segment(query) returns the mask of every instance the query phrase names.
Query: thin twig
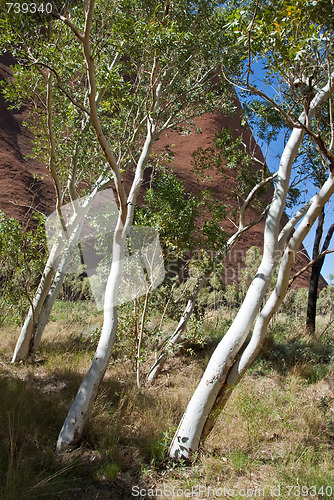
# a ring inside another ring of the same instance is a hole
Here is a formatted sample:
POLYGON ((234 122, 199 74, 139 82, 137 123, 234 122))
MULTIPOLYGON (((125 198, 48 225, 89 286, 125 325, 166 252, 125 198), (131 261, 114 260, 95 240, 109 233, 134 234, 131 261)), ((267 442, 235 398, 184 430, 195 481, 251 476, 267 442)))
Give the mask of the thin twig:
POLYGON ((331 321, 330 321, 323 331, 322 331, 318 337, 318 338, 322 338, 321 337, 326 331, 329 327, 334 321, 334 319, 331 321))
POLYGON ((60 90, 65 94, 72 103, 75 106, 84 112, 89 116, 90 116, 90 111, 84 106, 73 98, 63 85, 60 77, 55 69, 49 65, 39 61, 37 60, 30 64, 32 65, 39 66, 46 68, 50 71, 53 72, 57 79, 57 85, 60 90))
POLYGON ((334 253, 334 249, 330 250, 326 250, 320 253, 317 257, 313 259, 309 262, 291 278, 290 278, 288 287, 289 286, 290 287, 293 282, 303 273, 308 269, 315 263, 323 257, 328 254, 334 253))
POLYGON ((250 24, 248 32, 248 67, 247 76, 246 80, 248 86, 249 83, 249 77, 251 70, 251 35, 254 24, 256 18, 259 2, 259 0, 257 0, 257 1, 254 12, 253 17, 250 24))

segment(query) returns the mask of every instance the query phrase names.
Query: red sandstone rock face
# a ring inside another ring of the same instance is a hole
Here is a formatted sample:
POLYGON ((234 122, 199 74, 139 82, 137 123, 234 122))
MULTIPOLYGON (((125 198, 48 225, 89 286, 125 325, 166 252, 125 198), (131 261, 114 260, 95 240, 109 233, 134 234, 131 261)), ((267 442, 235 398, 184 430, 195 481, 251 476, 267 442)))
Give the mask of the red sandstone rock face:
MULTIPOLYGON (((225 200, 228 189, 238 190, 235 172, 229 171, 225 181, 216 173, 212 172, 212 180, 199 184, 191 165, 193 152, 200 147, 204 149, 212 147, 215 136, 226 126, 232 128, 232 134, 236 137, 242 134, 244 142, 260 161, 264 161, 261 150, 256 144, 251 132, 245 128, 241 129, 238 110, 233 117, 226 117, 218 113, 204 115, 195 120, 194 130, 201 130, 201 133, 194 132, 190 135, 181 136, 178 132, 168 131, 160 138, 155 147, 156 152, 163 152, 168 145, 175 154, 172 166, 174 171, 184 182, 186 190, 190 192, 198 192, 204 188, 212 188, 217 200, 225 200)), ((251 246, 263 247, 264 220, 263 220, 245 233, 231 252, 227 255, 225 280, 226 284, 237 283, 240 270, 244 267, 244 260, 246 252, 251 246)), ((295 273, 309 262, 308 254, 303 246, 296 256, 295 273)), ((309 269, 294 282, 293 287, 308 287, 310 276, 309 269)), ((221 222, 223 229, 229 234, 235 233, 235 226, 227 219, 221 222)), ((246 222, 255 221, 259 214, 250 206, 246 222)), ((228 203, 231 204, 231 209, 238 208, 237 200, 230 197, 228 203)), ((321 277, 319 284, 320 289, 327 285, 326 281, 321 277)), ((265 196, 266 201, 270 201, 271 194, 269 190, 265 196)), ((284 216, 283 224, 288 218, 284 216)), ((253 169, 258 168, 255 163, 253 169)))
MULTIPOLYGON (((33 209, 49 214, 55 209, 55 198, 54 189, 45 165, 40 164, 37 160, 25 158, 32 153, 31 134, 23 124, 28 111, 24 108, 20 111, 8 110, 4 99, 0 94, 0 207, 7 215, 28 223, 33 209)), ((157 142, 154 148, 156 152, 163 152, 166 146, 174 144, 171 148, 175 154, 172 166, 174 172, 184 181, 185 189, 189 192, 197 193, 206 188, 212 189, 217 200, 226 200, 227 187, 237 188, 235 176, 233 171, 229 171, 226 178, 223 182, 218 174, 212 171, 212 180, 200 185, 192 168, 192 154, 200 145, 203 149, 213 146, 214 137, 220 132, 223 127, 230 126, 236 136, 242 133, 244 142, 256 152, 258 159, 263 160, 262 155, 251 134, 247 129, 241 129, 237 112, 232 118, 216 113, 203 115, 195 121, 195 129, 201 130, 201 133, 194 132, 190 135, 181 135, 174 131, 167 131, 157 142)), ((238 273, 243 266, 244 257, 248 248, 252 246, 263 246, 263 221, 247 232, 235 248, 227 257, 226 270, 226 283, 238 282, 238 273)), ((11 71, 9 67, 14 62, 8 55, 0 56, 0 79, 11 78, 11 71)), ((305 265, 309 261, 306 252, 303 248, 296 258, 296 270, 305 265)), ((295 282, 295 286, 302 287, 308 287, 309 271, 295 282)), ((228 234, 234 232, 233 224, 225 219, 221 225, 228 234)), ((252 207, 249 211, 249 220, 253 220, 257 215, 252 207)), ((326 282, 322 279, 320 283, 321 287, 325 286, 326 282)), ((124 182, 127 188, 129 182, 124 182)), ((233 206, 237 208, 236 200, 233 206)))
MULTIPOLYGON (((31 134, 23 124, 28 112, 25 108, 19 111, 8 109, 2 94, 0 94, 0 207, 8 216, 15 217, 22 221, 29 223, 33 208, 47 214, 54 210, 54 189, 45 166, 34 159, 26 158, 26 156, 32 153, 31 134)), ((10 65, 15 62, 7 55, 2 55, 0 59, 0 79, 11 78, 10 65)))

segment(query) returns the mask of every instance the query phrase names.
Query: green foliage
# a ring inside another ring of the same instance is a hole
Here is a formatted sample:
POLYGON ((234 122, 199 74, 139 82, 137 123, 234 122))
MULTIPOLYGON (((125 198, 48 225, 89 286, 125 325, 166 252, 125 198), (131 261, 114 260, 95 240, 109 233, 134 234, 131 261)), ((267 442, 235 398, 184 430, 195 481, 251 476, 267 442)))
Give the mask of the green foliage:
POLYGON ((223 220, 226 218, 227 212, 227 207, 225 203, 218 200, 210 190, 201 191, 201 197, 198 206, 201 218, 198 222, 202 221, 201 231, 197 232, 197 245, 204 254, 206 250, 214 250, 217 252, 221 252, 224 248, 227 238, 227 236, 222 227, 223 220))
MULTIPOLYGON (((203 112, 228 106, 228 90, 221 81, 214 83, 210 77, 217 65, 223 37, 220 32, 223 22, 215 2, 179 0, 171 5, 165 18, 162 3, 129 0, 112 2, 101 0, 96 7, 90 37, 91 49, 94 60, 96 85, 99 93, 98 111, 103 131, 122 168, 128 168, 138 160, 146 132, 146 118, 148 111, 153 109, 157 133, 168 122, 170 126, 180 127, 183 121, 187 129, 191 128, 190 116, 199 115, 203 112), (152 88, 159 84, 161 88, 159 106, 154 108, 152 88)), ((29 122, 35 133, 35 154, 45 161, 49 160, 48 136, 46 114, 39 112, 40 106, 45 104, 46 96, 45 78, 50 67, 53 75, 53 115, 56 149, 53 162, 64 184, 74 148, 80 138, 80 146, 76 160, 79 170, 77 175, 90 181, 104 169, 103 158, 92 129, 84 125, 87 120, 87 79, 81 44, 68 27, 58 18, 61 13, 79 30, 84 30, 85 16, 83 1, 75 5, 57 4, 54 16, 6 15, 7 9, 2 12, 2 22, 5 29, 4 47, 21 61, 13 70, 17 78, 6 86, 5 94, 8 99, 19 103, 28 99, 34 104, 29 122)))
POLYGON ((253 246, 247 250, 245 260, 245 266, 240 272, 239 287, 241 293, 244 297, 253 279, 260 264, 262 257, 262 253, 259 247, 253 246))
MULTIPOLYGON (((291 68, 313 72, 318 69, 320 61, 324 54, 321 50, 327 51, 332 40, 331 28, 333 21, 333 10, 330 0, 315 1, 311 0, 298 0, 294 2, 287 0, 272 1, 266 0, 258 4, 254 21, 251 26, 251 49, 253 54, 267 59, 267 77, 269 82, 271 76, 278 72, 285 77, 291 72, 291 68)), ((237 1, 231 9, 230 22, 230 27, 233 31, 237 44, 246 43, 249 37, 248 32, 255 10, 255 0, 247 4, 237 1)))
POLYGON ((301 320, 305 319, 307 306, 308 289, 304 288, 299 288, 297 289, 290 289, 287 294, 280 308, 282 312, 290 315, 294 314, 296 319, 296 320, 301 319, 301 320))
POLYGON ((241 136, 234 138, 232 132, 232 131, 229 127, 225 127, 217 136, 215 139, 215 146, 223 152, 223 156, 227 163, 227 167, 233 169, 240 167, 247 168, 249 165, 251 160, 251 156, 245 153, 244 147, 241 136))
POLYGON ((172 426, 170 428, 161 433, 160 437, 154 436, 149 436, 147 440, 143 443, 142 450, 147 457, 150 461, 150 467, 160 468, 165 467, 168 461, 168 450, 172 439, 176 429, 176 427, 172 426))
POLYGON ((194 237, 195 223, 198 213, 198 201, 195 195, 186 192, 182 181, 177 178, 172 172, 166 170, 162 170, 157 172, 153 179, 151 187, 147 191, 144 197, 143 206, 137 209, 135 220, 136 224, 152 227, 157 230, 166 255, 171 252, 176 256, 182 255, 184 251, 191 250, 194 243, 194 237))
MULTIPOLYGON (((159 1, 128 0, 112 2, 101 0, 95 6, 89 39, 96 89, 97 114, 105 137, 122 173, 135 168, 144 148, 148 124, 152 125, 154 140, 168 127, 188 132, 192 130, 194 117, 211 110, 227 110, 230 106, 230 88, 222 79, 214 78, 221 58, 221 47, 224 43, 224 20, 217 2, 178 0, 169 5, 168 13, 159 1)), ((53 176, 59 179, 59 197, 63 202, 74 195, 69 188, 73 184, 79 195, 85 194, 101 173, 106 179, 111 175, 110 166, 105 164, 105 155, 94 130, 88 100, 90 93, 80 34, 84 32, 87 2, 79 2, 74 4, 55 4, 53 16, 26 15, 22 17, 4 8, 0 15, 4 29, 3 50, 13 54, 19 63, 13 68, 14 78, 4 85, 3 94, 17 109, 28 100, 31 104, 27 123, 34 134, 34 155, 49 166, 53 176)), ((156 180, 157 197, 150 189, 147 195, 148 211, 142 213, 140 222, 157 228, 165 243, 178 256, 192 245, 192 235, 198 202, 190 195, 186 195, 182 185, 166 174, 156 180)), ((221 217, 221 210, 215 207, 203 233, 211 245, 221 236, 217 219, 221 217)), ((155 162, 155 155, 151 153, 151 163, 155 162)))
POLYGON ((247 118, 247 122, 253 131, 256 127, 257 134, 260 140, 268 143, 273 140, 276 140, 285 123, 281 113, 270 104, 257 98, 254 98, 249 100, 245 99, 243 103, 243 110, 247 118))
POLYGON ((237 288, 235 284, 231 284, 233 285, 226 285, 226 286, 224 290, 224 299, 225 299, 227 303, 229 308, 234 308, 237 306, 239 299, 239 294, 237 288))
POLYGON ((15 218, 9 218, 2 212, 0 212, 0 278, 1 284, 0 307, 0 325, 6 321, 22 321, 28 305, 30 296, 43 269, 45 262, 45 257, 46 239, 44 229, 44 221, 40 214, 33 215, 35 228, 33 229, 25 229, 15 218))
MULTIPOLYGON (((244 51, 240 56, 243 62, 243 68, 232 72, 226 71, 226 77, 238 85, 245 115, 263 151, 270 152, 270 142, 277 139, 279 132, 281 141, 285 144, 293 126, 297 124, 300 114, 308 111, 313 98, 318 90, 327 84, 333 65, 333 49, 334 45, 333 26, 333 6, 331 0, 300 0, 293 2, 286 0, 275 1, 271 0, 245 2, 241 0, 236 0, 229 3, 226 7, 228 19, 227 25, 236 48, 244 47, 244 51)), ((333 97, 330 102, 325 102, 307 126, 311 133, 305 137, 293 166, 294 174, 286 207, 290 208, 303 198, 303 194, 308 192, 310 182, 317 186, 323 183, 328 173, 328 155, 324 154, 325 149, 321 147, 321 141, 325 148, 331 149, 332 132, 331 132, 333 97), (315 147, 314 134, 321 139, 315 147)))
POLYGON ((107 480, 110 481, 114 482, 119 474, 121 470, 121 465, 114 461, 110 462, 106 461, 98 472, 97 476, 107 480))
POLYGON ((317 308, 319 312, 323 315, 327 314, 331 317, 333 316, 334 300, 334 288, 331 284, 321 290, 319 294, 319 298, 317 302, 317 308))
POLYGON ((206 330, 203 316, 199 318, 193 317, 189 321, 187 328, 187 334, 185 342, 186 349, 190 354, 194 354, 194 348, 198 348, 204 346, 207 340, 206 330))
POLYGON ((83 274, 79 275, 73 274, 69 274, 65 276, 61 292, 59 296, 60 299, 74 302, 80 300, 88 300, 92 298, 91 290, 90 285, 89 278, 83 274))
MULTIPOLYGON (((193 160, 192 162, 194 170, 199 174, 199 176, 205 179, 208 171, 214 169, 221 175, 223 180, 227 177, 228 169, 235 170, 236 179, 241 182, 242 180, 246 181, 246 173, 248 170, 248 175, 253 177, 254 184, 256 180, 256 172, 249 172, 249 167, 252 160, 251 154, 247 153, 245 145, 243 142, 243 137, 238 135, 236 138, 231 128, 227 126, 214 138, 215 149, 211 147, 204 149, 200 147, 193 154, 193 160)), ((241 191, 246 187, 242 182, 241 191)))
MULTIPOLYGON (((224 203, 217 204, 217 201, 210 200, 210 190, 203 194, 204 198, 203 207, 204 213, 206 213, 206 209, 212 213, 212 220, 206 223, 212 234, 210 241, 212 248, 221 249, 224 244, 224 236, 221 230, 219 235, 219 224, 228 211, 230 217, 237 218, 238 212, 228 204, 234 204, 237 198, 239 204, 247 196, 250 191, 261 179, 264 169, 254 168, 254 158, 246 144, 242 133, 238 130, 237 134, 230 127, 226 126, 214 139, 215 148, 211 147, 205 148, 199 147, 192 155, 192 165, 199 181, 213 181, 212 172, 218 174, 220 179, 224 184, 224 203), (211 242, 215 239, 217 240, 216 246, 211 242), (233 170, 233 174, 229 173, 233 170)), ((256 198, 252 200, 251 205, 257 209, 263 210, 265 202, 262 195, 267 191, 268 185, 258 190, 256 198)), ((217 182, 217 177, 215 177, 213 182, 217 182)))

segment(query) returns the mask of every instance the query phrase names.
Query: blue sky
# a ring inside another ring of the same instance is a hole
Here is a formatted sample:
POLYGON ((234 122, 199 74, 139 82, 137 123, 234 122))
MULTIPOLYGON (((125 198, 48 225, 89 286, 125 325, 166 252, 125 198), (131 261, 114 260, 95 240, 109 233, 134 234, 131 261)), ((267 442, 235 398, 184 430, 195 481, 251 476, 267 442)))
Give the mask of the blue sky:
MULTIPOLYGON (((284 145, 284 138, 282 133, 277 141, 273 142, 268 149, 267 154, 267 160, 268 166, 272 172, 277 171, 279 164, 279 160, 278 156, 283 151, 284 145)), ((331 200, 326 207, 326 213, 323 238, 326 236, 328 229, 334 222, 334 200, 331 200)), ((334 253, 326 256, 322 270, 323 277, 329 282, 329 275, 334 273, 334 253)), ((312 228, 304 241, 304 245, 309 255, 312 255, 315 233, 317 221, 312 228)), ((310 184, 308 186, 307 198, 309 198, 316 193, 316 189, 310 184)), ((300 204, 287 211, 288 215, 295 213, 300 205, 300 204)), ((331 242, 330 249, 334 249, 334 235, 331 242)))
MULTIPOLYGON (((271 142, 268 146, 267 144, 261 145, 255 129, 253 133, 258 143, 262 148, 263 153, 266 158, 269 169, 273 172, 278 170, 280 156, 284 148, 284 133, 279 134, 277 140, 271 142)), ((275 94, 275 90, 264 83, 265 72, 259 63, 254 66, 255 70, 255 74, 253 76, 253 80, 259 88, 265 92, 272 98, 275 94)), ((329 283, 329 278, 330 274, 334 274, 334 253, 326 256, 322 271, 323 276, 329 283)), ((326 214, 324 230, 324 237, 326 236, 328 228, 334 223, 334 199, 326 205, 326 214)), ((304 241, 304 245, 309 255, 313 254, 312 253, 316 226, 317 222, 315 224, 304 241)), ((310 183, 304 187, 307 189, 307 199, 316 193, 316 189, 310 183)), ((298 209, 298 205, 287 211, 288 215, 292 214, 298 209)), ((334 249, 334 236, 333 236, 330 247, 330 249, 334 249)))

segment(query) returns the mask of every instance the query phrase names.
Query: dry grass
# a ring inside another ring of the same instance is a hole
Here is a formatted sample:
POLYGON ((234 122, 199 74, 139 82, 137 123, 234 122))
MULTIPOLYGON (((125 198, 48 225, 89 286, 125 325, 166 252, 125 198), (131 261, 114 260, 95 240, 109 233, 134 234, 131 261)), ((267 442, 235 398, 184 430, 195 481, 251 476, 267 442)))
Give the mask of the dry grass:
MULTIPOLYGON (((304 498, 332 498, 321 494, 320 486, 329 486, 334 493, 333 469, 334 433, 334 415, 333 400, 334 376, 329 351, 333 338, 333 331, 317 342, 286 332, 273 333, 264 355, 234 391, 215 427, 193 464, 182 463, 178 466, 167 460, 165 453, 174 430, 202 373, 213 346, 210 342, 194 355, 183 350, 171 360, 155 386, 136 389, 132 359, 114 359, 108 370, 79 448, 60 457, 54 455, 55 443, 64 418, 94 352, 88 334, 101 320, 95 310, 82 310, 80 305, 72 306, 58 304, 46 331, 38 361, 33 367, 22 364, 13 366, 9 362, 19 329, 3 328, 0 338, 0 380, 2 400, 0 416, 0 459, 1 499, 6 500, 27 500, 47 497, 57 499, 111 499, 132 498, 132 487, 138 485, 152 498, 153 489, 159 488, 166 493, 155 498, 170 498, 171 488, 176 488, 174 498, 184 498, 178 490, 206 488, 206 492, 196 498, 242 498, 249 497, 273 498, 271 489, 280 487, 281 498, 293 498, 298 489, 287 495, 287 486, 316 487, 317 494, 304 490, 304 498), (224 487, 231 494, 219 495, 224 487)), ((143 371, 148 370, 148 363, 143 365, 143 371)))

